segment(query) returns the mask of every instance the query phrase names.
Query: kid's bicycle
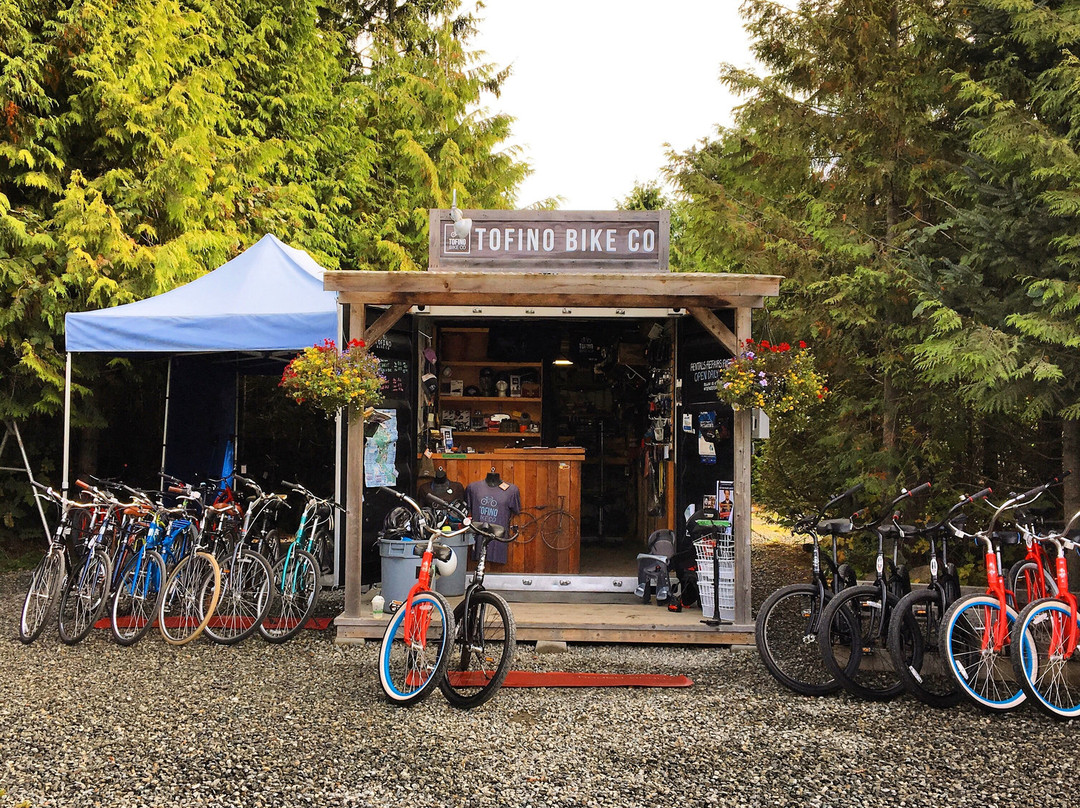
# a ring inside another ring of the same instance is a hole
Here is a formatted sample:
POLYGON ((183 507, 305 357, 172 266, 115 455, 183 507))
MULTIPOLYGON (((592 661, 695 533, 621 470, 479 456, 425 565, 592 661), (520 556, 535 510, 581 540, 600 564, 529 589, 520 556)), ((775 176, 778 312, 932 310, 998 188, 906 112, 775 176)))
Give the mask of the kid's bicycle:
POLYGON ((457 530, 442 531, 430 525, 422 509, 412 498, 386 487, 380 487, 382 491, 388 492, 413 509, 417 513, 416 526, 427 538, 417 535, 413 553, 422 557, 416 584, 410 590, 405 601, 394 612, 385 630, 379 655, 379 676, 384 693, 391 702, 404 706, 416 704, 431 694, 444 678, 451 659, 455 625, 454 616, 444 596, 431 588, 433 568, 444 574, 451 574, 456 568, 456 557, 450 547, 436 542, 437 538, 459 535, 469 530, 471 526, 466 522, 457 530))
MULTIPOLYGON (((481 542, 479 555, 472 580, 466 588, 463 601, 454 609, 455 632, 450 664, 445 677, 440 682, 440 689, 450 704, 459 708, 475 708, 490 700, 502 685, 512 665, 516 650, 516 626, 512 612, 505 599, 483 587, 488 544, 494 541, 507 543, 512 540, 501 525, 473 522, 471 529, 481 542)), ((466 523, 467 514, 429 493, 427 498, 439 508, 453 513, 462 523, 466 523)))

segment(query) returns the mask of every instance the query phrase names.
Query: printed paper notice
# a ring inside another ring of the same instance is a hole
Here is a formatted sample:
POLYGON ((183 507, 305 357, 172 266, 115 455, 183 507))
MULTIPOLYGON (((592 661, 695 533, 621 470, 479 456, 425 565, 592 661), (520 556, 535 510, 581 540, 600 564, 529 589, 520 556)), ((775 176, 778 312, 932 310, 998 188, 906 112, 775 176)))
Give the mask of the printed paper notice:
POLYGON ((396 484, 398 474, 395 466, 396 448, 398 433, 396 410, 390 409, 379 409, 375 411, 389 417, 379 425, 375 433, 365 441, 364 454, 364 474, 366 487, 386 486, 391 487, 396 484))

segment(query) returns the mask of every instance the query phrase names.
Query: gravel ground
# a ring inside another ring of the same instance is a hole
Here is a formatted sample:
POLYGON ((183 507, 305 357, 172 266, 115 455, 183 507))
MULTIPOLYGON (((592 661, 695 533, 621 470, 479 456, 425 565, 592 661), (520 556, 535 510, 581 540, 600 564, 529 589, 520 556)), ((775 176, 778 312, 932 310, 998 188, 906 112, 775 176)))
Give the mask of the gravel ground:
MULTIPOLYGON (((860 806, 1061 806, 1074 804, 1079 724, 1058 724, 1031 709, 993 718, 968 707, 937 713, 908 699, 873 705, 842 696, 809 699, 785 691, 769 677, 754 651, 575 645, 565 654, 537 655, 531 645, 521 645, 516 667, 529 669, 686 674, 696 683, 687 689, 503 689, 490 704, 466 714, 450 708, 438 693, 412 709, 395 708, 382 701, 376 670, 377 646, 337 647, 330 632, 310 632, 281 647, 250 639, 237 648, 216 647, 204 641, 176 650, 152 635, 132 648, 117 647, 101 631, 73 649, 59 643, 54 629, 30 647, 16 640, 16 617, 28 573, 0 576, 0 806, 403 806, 860 806)), ((754 554, 759 593, 789 577, 797 549, 758 542, 754 554)))

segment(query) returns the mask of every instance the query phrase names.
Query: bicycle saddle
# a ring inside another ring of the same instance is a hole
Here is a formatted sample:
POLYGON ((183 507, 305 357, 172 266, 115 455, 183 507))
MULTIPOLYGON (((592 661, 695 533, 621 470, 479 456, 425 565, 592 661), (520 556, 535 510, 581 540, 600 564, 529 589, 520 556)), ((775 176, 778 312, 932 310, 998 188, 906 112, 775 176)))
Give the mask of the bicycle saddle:
POLYGON ((475 522, 471 525, 475 531, 493 539, 501 540, 505 537, 506 529, 501 525, 482 522, 477 523, 475 522))
POLYGON ((851 533, 854 528, 850 519, 846 518, 834 518, 836 519, 823 520, 817 524, 816 530, 819 534, 830 535, 841 535, 851 533))
MULTIPOLYGON (((440 561, 448 561, 453 555, 453 550, 448 546, 437 543, 433 545, 433 554, 436 559, 440 561)), ((423 556, 426 548, 426 543, 416 543, 413 547, 413 556, 423 556)))

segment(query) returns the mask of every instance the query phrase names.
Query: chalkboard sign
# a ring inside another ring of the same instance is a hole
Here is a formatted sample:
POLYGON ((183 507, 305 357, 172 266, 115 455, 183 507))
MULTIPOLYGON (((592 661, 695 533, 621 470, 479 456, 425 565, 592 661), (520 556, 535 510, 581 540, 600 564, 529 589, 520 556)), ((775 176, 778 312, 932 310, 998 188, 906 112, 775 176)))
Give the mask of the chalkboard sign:
POLYGON ((405 399, 409 384, 410 363, 407 359, 393 358, 385 358, 379 357, 380 373, 384 378, 384 382, 380 390, 385 399, 405 399))

